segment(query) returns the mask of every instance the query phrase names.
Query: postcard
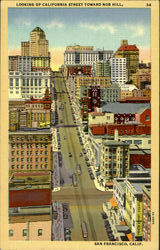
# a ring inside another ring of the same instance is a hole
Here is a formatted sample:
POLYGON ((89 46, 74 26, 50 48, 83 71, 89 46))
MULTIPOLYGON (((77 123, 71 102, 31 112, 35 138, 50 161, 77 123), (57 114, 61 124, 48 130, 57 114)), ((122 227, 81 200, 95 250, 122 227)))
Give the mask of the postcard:
POLYGON ((3 0, 1 4, 1 170, 0 249, 4 250, 33 249, 43 250, 52 249, 146 249, 158 250, 159 240, 159 1, 154 1, 64 0, 29 0, 13 1, 3 0))

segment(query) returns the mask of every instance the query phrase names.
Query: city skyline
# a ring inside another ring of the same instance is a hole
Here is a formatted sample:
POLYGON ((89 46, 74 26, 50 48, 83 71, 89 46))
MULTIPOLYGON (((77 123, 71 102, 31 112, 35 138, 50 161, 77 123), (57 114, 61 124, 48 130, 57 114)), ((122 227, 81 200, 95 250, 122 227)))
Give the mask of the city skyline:
POLYGON ((59 66, 64 63, 64 51, 66 46, 75 44, 84 45, 90 45, 94 46, 94 49, 103 49, 116 51, 120 46, 122 40, 128 40, 129 44, 136 44, 140 51, 140 61, 142 60, 146 62, 150 60, 150 9, 63 9, 17 9, 9 8, 8 13, 8 43, 9 55, 20 54, 21 41, 29 41, 29 34, 37 25, 45 31, 47 40, 49 40, 49 50, 51 53, 51 66, 53 70, 58 69, 59 66))

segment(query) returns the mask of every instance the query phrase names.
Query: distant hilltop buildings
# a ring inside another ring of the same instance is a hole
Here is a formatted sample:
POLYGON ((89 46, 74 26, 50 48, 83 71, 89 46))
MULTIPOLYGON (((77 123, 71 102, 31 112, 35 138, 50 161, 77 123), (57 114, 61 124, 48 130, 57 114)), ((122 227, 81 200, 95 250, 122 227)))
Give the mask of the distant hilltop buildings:
POLYGON ((30 41, 25 42, 21 42, 21 55, 9 56, 9 98, 12 99, 22 99, 20 98, 28 99, 32 96, 35 98, 42 98, 45 92, 46 87, 50 88, 50 78, 51 74, 50 61, 49 43, 46 39, 45 32, 41 28, 37 27, 30 32, 30 41))

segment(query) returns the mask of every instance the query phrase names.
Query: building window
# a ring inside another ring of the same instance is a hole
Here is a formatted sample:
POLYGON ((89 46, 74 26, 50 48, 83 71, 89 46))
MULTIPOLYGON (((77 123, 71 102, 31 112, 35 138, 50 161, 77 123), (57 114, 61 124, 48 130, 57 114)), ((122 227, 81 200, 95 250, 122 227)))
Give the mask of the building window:
POLYGON ((23 236, 27 236, 27 229, 23 229, 23 230, 22 233, 23 231, 23 236))
POLYGON ((146 115, 145 119, 146 121, 150 121, 150 116, 148 115, 146 115))
POLYGON ((13 85, 13 78, 10 78, 10 87, 14 86, 13 85))
POLYGON ((11 228, 9 231, 9 237, 12 237, 13 236, 13 232, 14 232, 11 228))
POLYGON ((42 229, 38 229, 38 236, 42 236, 42 229))
POLYGON ((142 144, 142 140, 134 140, 134 144, 142 144))
POLYGON ((17 77, 16 82, 16 86, 19 86, 19 79, 17 77))

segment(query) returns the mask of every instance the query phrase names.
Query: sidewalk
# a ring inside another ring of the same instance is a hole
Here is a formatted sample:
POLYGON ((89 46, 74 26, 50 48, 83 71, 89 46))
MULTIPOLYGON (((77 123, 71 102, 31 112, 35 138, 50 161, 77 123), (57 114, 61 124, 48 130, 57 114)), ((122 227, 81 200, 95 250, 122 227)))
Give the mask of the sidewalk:
POLYGON ((55 202, 53 203, 52 204, 52 211, 53 215, 52 228, 52 240, 55 241, 64 241, 64 232, 63 215, 63 208, 61 203, 55 202))
POLYGON ((53 192, 61 190, 60 189, 60 178, 59 163, 58 152, 54 152, 53 155, 54 162, 53 165, 52 181, 52 190, 53 192))

